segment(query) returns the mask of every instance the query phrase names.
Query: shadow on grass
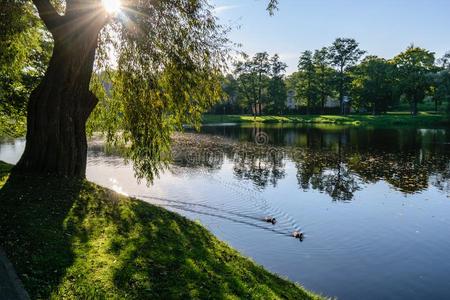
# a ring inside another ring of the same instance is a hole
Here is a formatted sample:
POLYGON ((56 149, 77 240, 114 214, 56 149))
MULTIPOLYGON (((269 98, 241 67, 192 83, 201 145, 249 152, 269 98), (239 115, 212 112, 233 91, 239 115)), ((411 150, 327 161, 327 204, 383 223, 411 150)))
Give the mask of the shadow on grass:
POLYGON ((74 261, 70 240, 71 236, 63 227, 64 220, 71 210, 72 204, 81 189, 81 183, 74 182, 69 185, 64 180, 40 181, 27 177, 17 176, 11 176, 0 191, 0 243, 13 263, 20 277, 33 298, 48 298, 51 289, 59 284, 65 271, 74 261))
POLYGON ((316 297, 301 288, 266 271, 215 238, 201 226, 176 214, 144 202, 123 197, 111 191, 99 187, 86 181, 18 176, 12 176, 0 191, 0 241, 17 270, 32 298, 107 299, 179 299, 234 298, 307 299, 316 297))

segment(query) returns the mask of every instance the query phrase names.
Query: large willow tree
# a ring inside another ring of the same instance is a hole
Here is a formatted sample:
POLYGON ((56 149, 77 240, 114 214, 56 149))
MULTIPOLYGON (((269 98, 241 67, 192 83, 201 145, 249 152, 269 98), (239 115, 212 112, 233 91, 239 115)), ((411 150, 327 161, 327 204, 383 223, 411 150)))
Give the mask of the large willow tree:
POLYGON ((98 0, 68 0, 56 9, 48 0, 33 0, 40 16, 54 40, 53 53, 43 80, 30 96, 27 114, 27 140, 25 152, 14 170, 21 172, 54 173, 67 176, 85 176, 87 146, 85 128, 87 119, 99 101, 90 88, 94 67, 99 69, 115 63, 124 90, 122 99, 126 114, 122 123, 124 135, 129 136, 132 145, 146 145, 149 153, 156 155, 162 148, 166 147, 170 130, 180 124, 193 122, 206 106, 218 96, 218 86, 215 76, 220 70, 226 41, 207 3, 202 0, 168 0, 128 1, 122 3, 122 9, 114 15, 110 14, 98 0), (104 54, 114 50, 118 59, 112 59, 104 54))
MULTIPOLYGON (((124 0, 119 11, 113 14, 107 10, 100 0, 68 0, 60 2, 45 0, 33 0, 38 13, 54 40, 53 52, 43 80, 30 96, 27 112, 27 141, 25 151, 15 168, 16 172, 51 173, 66 176, 85 177, 87 148, 86 133, 86 121, 98 103, 98 98, 91 90, 93 73, 106 70, 113 65, 123 113, 117 117, 121 119, 121 135, 131 150, 132 156, 157 159, 168 150, 171 131, 185 124, 196 124, 201 114, 215 99, 219 98, 220 86, 217 77, 223 65, 227 42, 225 31, 218 25, 207 0, 124 0), (108 57, 107 53, 114 53, 115 58, 108 57)), ((271 13, 275 7, 277 0, 270 0, 268 8, 271 13)), ((152 164, 147 164, 146 168, 151 169, 152 164)))

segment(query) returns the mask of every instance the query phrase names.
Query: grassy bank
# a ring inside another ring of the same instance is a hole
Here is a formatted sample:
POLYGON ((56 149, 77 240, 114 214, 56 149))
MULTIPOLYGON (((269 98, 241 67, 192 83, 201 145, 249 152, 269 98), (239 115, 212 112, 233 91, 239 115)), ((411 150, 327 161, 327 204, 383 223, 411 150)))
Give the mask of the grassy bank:
POLYGON ((83 180, 72 180, 49 177, 43 178, 14 176, 6 181, 10 166, 0 162, 0 214, 0 243, 17 269, 19 275, 32 298, 105 299, 225 299, 308 299, 319 298, 297 285, 268 272, 211 235, 204 227, 177 214, 141 201, 128 198, 83 180))
POLYGON ((248 122, 271 123, 294 123, 317 124, 331 124, 354 125, 370 125, 381 126, 404 125, 410 125, 441 126, 450 124, 446 116, 427 113, 421 113, 417 116, 412 116, 408 113, 387 113, 389 114, 375 116, 371 115, 350 115, 346 116, 326 115, 297 115, 275 116, 259 116, 255 118, 253 116, 243 115, 203 115, 203 124, 226 123, 244 123, 248 122))

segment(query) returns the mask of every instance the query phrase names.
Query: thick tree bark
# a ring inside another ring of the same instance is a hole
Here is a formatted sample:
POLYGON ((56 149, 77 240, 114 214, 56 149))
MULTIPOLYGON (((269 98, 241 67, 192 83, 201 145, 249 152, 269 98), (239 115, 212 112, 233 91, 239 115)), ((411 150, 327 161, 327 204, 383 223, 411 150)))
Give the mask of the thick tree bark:
POLYGON ((39 7, 44 1, 35 1, 36 5, 42 18, 54 37, 54 47, 52 57, 43 80, 30 96, 28 107, 26 145, 24 153, 15 168, 15 172, 50 174, 55 174, 72 177, 84 177, 86 169, 87 143, 86 139, 85 126, 87 119, 97 103, 97 99, 89 89, 93 68, 95 53, 98 43, 98 34, 104 24, 95 18, 95 12, 79 8, 76 14, 66 13, 66 16, 56 16, 47 10, 51 7, 46 6, 47 12, 42 11, 39 7))

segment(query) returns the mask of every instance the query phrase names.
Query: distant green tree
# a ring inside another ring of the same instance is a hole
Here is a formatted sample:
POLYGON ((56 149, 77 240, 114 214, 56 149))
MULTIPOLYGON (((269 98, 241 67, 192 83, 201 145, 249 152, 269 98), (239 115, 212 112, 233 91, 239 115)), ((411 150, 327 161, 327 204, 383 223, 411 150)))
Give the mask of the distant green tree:
POLYGON ((359 60, 365 52, 359 48, 359 44, 353 39, 347 38, 339 38, 334 41, 332 45, 329 49, 329 56, 331 63, 337 70, 337 88, 339 95, 340 105, 341 109, 341 113, 344 114, 344 107, 343 102, 345 94, 347 91, 347 86, 349 82, 349 79, 346 73, 347 69, 357 64, 359 60))
POLYGON ((251 73, 243 72, 242 69, 239 69, 239 72, 236 72, 239 95, 239 104, 244 110, 248 110, 251 113, 255 115, 255 110, 253 109, 257 106, 258 100, 258 94, 256 89, 258 80, 256 75, 251 73))
POLYGON ((301 104, 299 98, 297 94, 297 90, 300 79, 300 72, 296 71, 286 76, 284 80, 286 88, 288 92, 295 92, 294 97, 296 104, 301 104))
POLYGON ((437 93, 441 95, 442 99, 445 99, 447 102, 447 113, 450 118, 450 52, 449 50, 439 61, 441 65, 441 66, 445 72, 442 73, 443 77, 444 77, 439 86, 438 85, 437 93))
POLYGON ((328 48, 324 47, 318 50, 315 50, 313 57, 313 62, 315 70, 316 76, 316 86, 320 103, 321 113, 324 113, 326 99, 333 94, 333 86, 332 82, 335 75, 335 71, 330 67, 330 63, 329 59, 328 48))
POLYGON ((224 93, 222 98, 225 105, 226 105, 225 110, 226 111, 227 109, 232 112, 238 112, 239 108, 238 105, 238 99, 239 89, 237 80, 235 79, 233 75, 229 74, 228 73, 223 80, 222 85, 222 89, 224 93))
POLYGON ((239 88, 240 94, 245 98, 244 102, 251 107, 252 112, 255 116, 263 113, 263 106, 270 108, 272 100, 269 89, 272 87, 272 92, 279 102, 283 92, 282 75, 286 67, 284 63, 280 62, 277 55, 271 59, 267 52, 260 52, 262 53, 257 53, 251 58, 244 54, 243 60, 237 63, 235 69, 235 73, 238 79, 239 88), (275 76, 277 77, 271 86, 271 77, 275 76))
POLYGON ((213 106, 209 111, 211 113, 220 114, 241 113, 241 109, 239 101, 239 89, 238 80, 231 74, 227 74, 221 78, 222 95, 220 101, 213 106))
POLYGON ((388 107, 392 104, 394 93, 394 76, 395 66, 385 59, 374 56, 368 56, 358 65, 354 67, 351 73, 352 81, 351 88, 353 99, 358 102, 359 106, 366 109, 371 110, 373 114, 387 111, 388 107))
POLYGON ((253 59, 254 72, 257 74, 258 81, 257 89, 258 87, 258 107, 257 111, 262 114, 263 107, 262 106, 263 102, 268 102, 268 97, 264 98, 263 91, 268 88, 268 84, 269 82, 268 77, 270 73, 270 67, 271 69, 270 63, 269 56, 267 52, 262 52, 260 53, 256 53, 253 59))
POLYGON ((259 83, 257 74, 255 72, 255 68, 252 59, 247 56, 249 55, 243 54, 243 60, 236 63, 234 72, 237 78, 238 88, 239 93, 241 100, 240 105, 244 107, 250 107, 250 112, 256 115, 256 108, 258 105, 259 98, 258 97, 258 83, 259 83))
POLYGON ((432 74, 433 83, 432 83, 434 91, 433 97, 435 109, 436 113, 438 111, 438 107, 445 103, 450 106, 450 69, 444 69, 432 74))
POLYGON ((310 114, 312 107, 316 104, 318 97, 318 92, 316 84, 316 71, 313 60, 313 53, 308 50, 302 53, 299 59, 298 68, 298 81, 296 85, 296 93, 300 103, 306 103, 307 113, 310 114))
POLYGON ((399 88, 405 98, 409 102, 411 109, 411 115, 417 115, 418 111, 418 103, 423 100, 430 89, 432 85, 432 78, 428 75, 435 71, 435 57, 434 53, 422 48, 411 45, 405 51, 394 57, 393 62, 395 63, 397 70, 397 74, 399 81, 399 88))
POLYGON ((440 67, 444 69, 450 69, 450 51, 446 53, 445 53, 442 58, 441 57, 438 61, 439 68, 440 67))
POLYGON ((281 62, 278 54, 275 54, 270 60, 270 77, 268 92, 269 105, 267 109, 268 113, 279 114, 283 113, 285 109, 285 105, 287 93, 286 85, 284 81, 284 74, 286 70, 287 66, 284 62, 281 62))
POLYGON ((438 64, 439 70, 432 75, 433 79, 433 83, 434 93, 433 98, 435 106, 435 111, 438 111, 438 106, 446 102, 447 104, 447 112, 450 113, 450 51, 443 56, 443 57, 438 60, 438 64))

